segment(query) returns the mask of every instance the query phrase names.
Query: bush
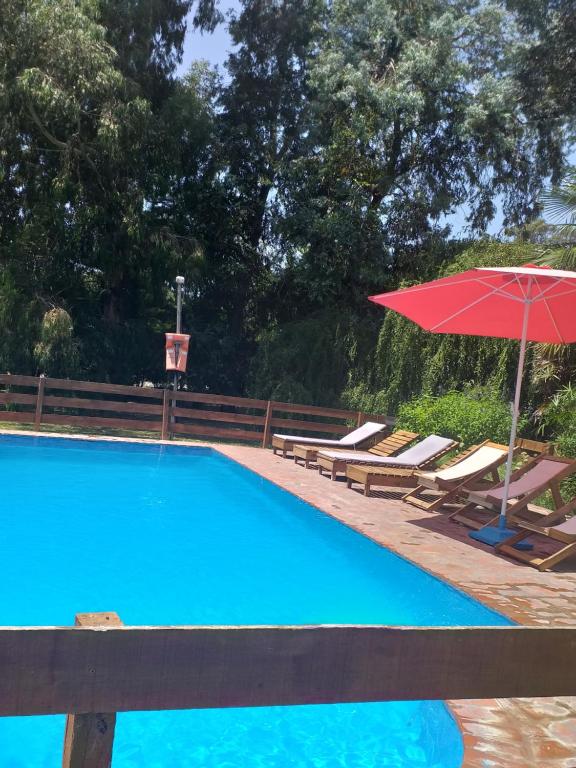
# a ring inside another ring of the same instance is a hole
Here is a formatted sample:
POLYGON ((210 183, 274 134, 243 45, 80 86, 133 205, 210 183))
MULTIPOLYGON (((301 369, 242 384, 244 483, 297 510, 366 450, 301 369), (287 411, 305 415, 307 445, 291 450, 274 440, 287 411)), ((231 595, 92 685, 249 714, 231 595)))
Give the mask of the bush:
MULTIPOLYGON (((509 404, 502 401, 492 390, 476 387, 463 392, 451 391, 441 396, 422 395, 400 406, 398 414, 398 427, 415 431, 423 435, 434 433, 457 440, 468 446, 490 439, 500 443, 508 444, 511 426, 511 410, 509 404)), ((526 426, 527 420, 521 416, 518 426, 519 435, 526 426)))
MULTIPOLYGON (((576 458, 576 389, 569 384, 558 391, 549 403, 541 410, 541 424, 542 432, 554 442, 557 455, 576 458)), ((562 483, 562 492, 566 499, 576 495, 576 477, 570 477, 562 483)))

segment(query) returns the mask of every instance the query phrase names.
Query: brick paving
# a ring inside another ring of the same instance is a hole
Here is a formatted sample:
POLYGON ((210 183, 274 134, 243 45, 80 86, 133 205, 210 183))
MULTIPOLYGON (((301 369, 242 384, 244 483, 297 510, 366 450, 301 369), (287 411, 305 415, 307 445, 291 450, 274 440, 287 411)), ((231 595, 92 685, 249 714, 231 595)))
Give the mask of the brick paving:
MULTIPOLYGON (((260 448, 218 444, 214 448, 374 540, 452 584, 519 623, 535 626, 576 626, 576 558, 569 560, 555 572, 539 572, 527 566, 495 555, 492 550, 470 539, 466 528, 451 522, 441 513, 420 510, 400 501, 403 491, 379 492, 368 498, 357 491, 347 489, 343 481, 333 482, 312 469, 306 469, 260 448)), ((548 768, 576 768, 576 697, 558 698, 455 701, 449 703, 463 731, 465 750, 464 768, 523 768, 544 766, 548 768)))

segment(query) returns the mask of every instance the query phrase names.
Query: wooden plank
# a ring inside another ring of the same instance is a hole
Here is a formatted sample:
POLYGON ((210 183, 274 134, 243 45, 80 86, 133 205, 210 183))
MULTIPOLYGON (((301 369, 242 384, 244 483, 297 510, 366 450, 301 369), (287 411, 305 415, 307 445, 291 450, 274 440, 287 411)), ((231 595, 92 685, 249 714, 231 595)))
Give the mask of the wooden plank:
POLYGON ((4 374, 0 374, 0 383, 3 383, 7 385, 21 386, 32 387, 36 388, 38 385, 38 377, 22 375, 4 374))
MULTIPOLYGON (((66 722, 62 768, 107 768, 111 765, 116 718, 116 713, 91 713, 68 715, 66 722)), ((76 614, 75 626, 91 627, 104 626, 122 626, 122 622, 116 613, 104 613, 76 614)))
POLYGON ((324 423, 317 421, 308 421, 292 419, 288 419, 272 418, 271 423, 271 427, 276 428, 288 429, 290 434, 297 434, 301 431, 305 431, 317 433, 325 433, 339 435, 344 435, 351 431, 351 428, 345 425, 329 423, 324 423))
POLYGON ((124 402, 86 398, 80 398, 61 396, 52 396, 48 395, 44 397, 44 403, 45 407, 84 409, 89 410, 99 410, 112 412, 131 413, 139 413, 156 415, 160 416, 162 413, 162 405, 129 401, 124 402))
POLYGON ((267 406, 265 418, 265 422, 262 440, 262 447, 266 448, 270 442, 271 426, 271 422, 273 410, 272 401, 268 401, 267 406))
POLYGON ((175 409, 174 413, 177 418, 234 423, 247 424, 257 426, 263 426, 265 422, 265 416, 261 416, 239 413, 233 413, 218 411, 211 411, 192 408, 183 408, 179 407, 175 409))
POLYGON ((34 423, 35 429, 39 429, 42 419, 43 403, 44 399, 45 383, 45 376, 40 376, 38 380, 38 387, 34 423))
POLYGON ((267 406, 267 401, 263 400, 214 394, 178 391, 178 400, 184 402, 198 402, 219 405, 230 405, 245 408, 252 408, 265 410, 267 406))
POLYGON ((12 422, 23 423, 33 425, 34 421, 34 411, 0 411, 0 422, 12 422))
POLYGON ((354 423, 357 417, 357 412, 345 410, 295 404, 287 403, 282 403, 273 401, 273 412, 298 413, 308 415, 316 415, 321 417, 345 419, 354 423))
POLYGON ((134 397, 147 398, 161 400, 163 396, 163 390, 158 388, 130 386, 131 385, 118 385, 85 381, 52 378, 46 377, 46 389, 52 389, 68 391, 86 391, 107 394, 118 394, 130 397, 134 397))
POLYGON ((570 696, 576 694, 576 628, 555 627, 433 628, 363 626, 327 626, 317 627, 136 627, 97 629, 79 628, 0 628, 0 716, 40 714, 306 704, 365 701, 570 696))
POLYGON ((524 452, 535 455, 538 455, 542 453, 553 453, 553 447, 552 443, 533 440, 525 438, 517 438, 514 445, 519 448, 524 452))
POLYGON ((135 419, 124 419, 108 418, 103 416, 96 417, 56 414, 50 413, 45 413, 43 417, 43 423, 47 424, 70 425, 83 427, 140 431, 161 431, 161 420, 154 421, 135 419))
POLYGON ((37 398, 36 394, 20 393, 10 391, 8 392, 0 392, 0 403, 11 404, 23 404, 36 406, 37 398))
POLYGON ((212 437, 230 440, 235 440, 253 442, 261 442, 262 431, 254 431, 197 425, 185 424, 176 422, 173 426, 173 433, 196 437, 212 437))

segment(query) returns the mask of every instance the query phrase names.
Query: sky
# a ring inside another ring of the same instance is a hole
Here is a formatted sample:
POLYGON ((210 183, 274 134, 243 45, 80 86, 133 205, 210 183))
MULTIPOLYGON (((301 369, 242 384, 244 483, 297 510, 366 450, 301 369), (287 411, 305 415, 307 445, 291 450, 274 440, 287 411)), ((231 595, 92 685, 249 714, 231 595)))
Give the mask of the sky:
MULTIPOLYGON (((231 48, 231 43, 226 24, 219 24, 214 33, 202 33, 194 29, 190 18, 184 46, 183 60, 178 69, 178 74, 184 75, 194 60, 205 59, 211 64, 219 67, 220 71, 224 74, 224 63, 231 48)), ((453 236, 466 236, 466 206, 461 206, 452 214, 445 218, 445 222, 451 225, 453 236)), ((502 228, 502 214, 501 205, 497 202, 498 210, 494 220, 489 226, 487 232, 492 235, 498 235, 502 228)), ((226 14, 240 9, 240 0, 221 0, 220 7, 221 11, 226 14)), ((568 157, 571 163, 576 164, 576 150, 568 157)))
MULTIPOLYGON (((187 34, 185 39, 183 60, 178 70, 179 74, 185 74, 193 60, 204 59, 222 69, 231 45, 230 38, 228 34, 226 24, 219 24, 213 34, 202 33, 194 29, 191 17, 189 17, 187 34)), ((225 15, 230 11, 237 11, 240 7, 240 0, 222 0, 219 7, 225 15)))

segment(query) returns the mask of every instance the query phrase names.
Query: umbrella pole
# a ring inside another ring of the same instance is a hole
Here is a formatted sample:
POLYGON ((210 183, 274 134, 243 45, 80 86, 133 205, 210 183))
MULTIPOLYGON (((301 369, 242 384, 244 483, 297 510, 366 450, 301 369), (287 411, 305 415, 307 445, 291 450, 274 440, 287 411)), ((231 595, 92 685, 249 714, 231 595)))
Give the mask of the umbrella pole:
POLYGON ((527 338, 528 322, 531 302, 525 301, 523 325, 518 365, 514 400, 512 418, 511 430, 505 474, 504 489, 498 527, 502 530, 506 530, 506 514, 510 481, 512 471, 512 467, 520 405, 520 400, 527 342, 527 338))
MULTIPOLYGON (((503 495, 499 519, 497 527, 487 526, 469 534, 470 537, 487 544, 495 546, 514 535, 515 531, 506 528, 506 515, 510 482, 520 406, 520 400, 526 349, 529 315, 532 302, 526 298, 524 305, 523 323, 513 408, 511 429, 505 474, 503 495)), ((531 284, 529 282, 528 295, 530 295, 531 284)))

